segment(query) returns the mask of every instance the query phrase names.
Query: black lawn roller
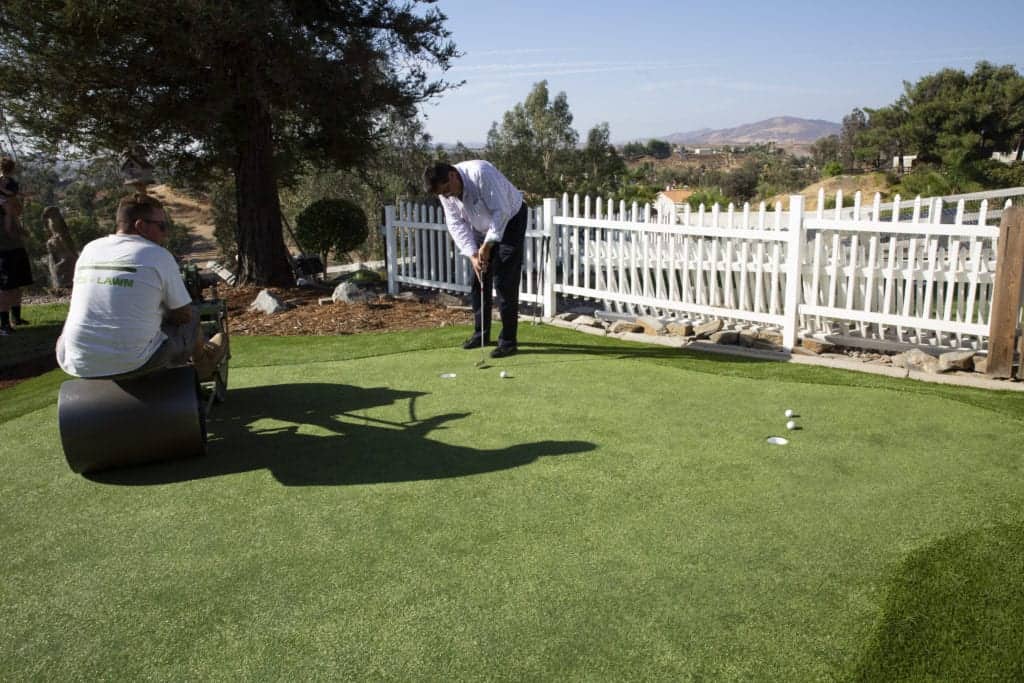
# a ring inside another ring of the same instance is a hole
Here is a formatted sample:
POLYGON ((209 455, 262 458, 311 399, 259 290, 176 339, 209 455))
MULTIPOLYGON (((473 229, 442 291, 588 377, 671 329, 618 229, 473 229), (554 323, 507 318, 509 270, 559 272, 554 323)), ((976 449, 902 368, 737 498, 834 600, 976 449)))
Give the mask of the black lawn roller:
POLYGON ((203 455, 205 451, 205 408, 200 399, 200 388, 195 370, 190 366, 172 368, 129 380, 77 379, 64 382, 59 391, 58 418, 63 451, 70 468, 77 473, 90 473, 112 468, 203 455))

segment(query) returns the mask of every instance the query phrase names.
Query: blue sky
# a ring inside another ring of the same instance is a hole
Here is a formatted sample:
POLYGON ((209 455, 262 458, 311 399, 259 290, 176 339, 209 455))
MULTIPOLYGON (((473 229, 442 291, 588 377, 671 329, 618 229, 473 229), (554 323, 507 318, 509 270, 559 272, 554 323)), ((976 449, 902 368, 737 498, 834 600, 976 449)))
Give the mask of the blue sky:
POLYGON ((566 92, 581 139, 593 125, 608 121, 615 142, 705 128, 725 128, 784 114, 838 122, 855 107, 875 107, 891 103, 902 91, 902 83, 948 67, 970 71, 978 60, 1014 65, 1024 73, 1024 1, 986 0, 970 3, 936 0, 813 2, 790 0, 703 3, 636 0, 614 2, 567 0, 438 0, 455 43, 464 54, 444 76, 451 81, 467 81, 465 85, 422 107, 427 129, 437 142, 484 142, 492 122, 526 96, 535 82, 547 79, 551 93, 566 92))

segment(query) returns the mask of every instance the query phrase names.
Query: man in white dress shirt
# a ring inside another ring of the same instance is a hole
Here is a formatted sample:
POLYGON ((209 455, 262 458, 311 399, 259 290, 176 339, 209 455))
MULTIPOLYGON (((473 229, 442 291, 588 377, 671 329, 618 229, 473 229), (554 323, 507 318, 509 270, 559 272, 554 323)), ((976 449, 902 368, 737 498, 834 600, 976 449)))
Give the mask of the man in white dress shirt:
POLYGON ((424 171, 424 187, 430 193, 437 194, 444 209, 449 232, 461 253, 470 259, 475 275, 471 291, 475 332, 463 345, 467 350, 490 344, 491 304, 492 286, 497 292, 502 328, 491 357, 500 358, 517 353, 518 299, 528 210, 521 192, 488 161, 473 160, 451 165, 442 162, 429 167, 424 171))

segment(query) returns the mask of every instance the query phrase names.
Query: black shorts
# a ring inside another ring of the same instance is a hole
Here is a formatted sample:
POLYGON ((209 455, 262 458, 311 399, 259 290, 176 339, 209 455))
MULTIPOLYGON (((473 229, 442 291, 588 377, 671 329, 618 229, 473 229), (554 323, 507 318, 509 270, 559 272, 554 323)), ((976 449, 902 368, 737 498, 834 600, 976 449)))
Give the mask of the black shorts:
POLYGON ((22 248, 0 251, 0 290, 11 290, 33 284, 30 263, 26 250, 22 248))

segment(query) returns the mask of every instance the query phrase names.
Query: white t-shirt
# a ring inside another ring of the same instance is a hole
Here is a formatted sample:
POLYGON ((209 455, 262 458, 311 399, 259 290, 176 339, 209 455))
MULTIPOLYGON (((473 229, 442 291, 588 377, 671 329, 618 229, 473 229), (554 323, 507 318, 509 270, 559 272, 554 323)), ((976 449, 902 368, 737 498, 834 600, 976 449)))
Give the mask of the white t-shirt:
POLYGON ((132 371, 143 365, 167 337, 160 328, 166 312, 189 304, 191 299, 180 274, 178 265, 169 251, 139 235, 115 234, 95 240, 86 245, 77 261, 70 310, 62 332, 64 354, 58 354, 58 363, 65 372, 78 377, 101 377, 132 371))

